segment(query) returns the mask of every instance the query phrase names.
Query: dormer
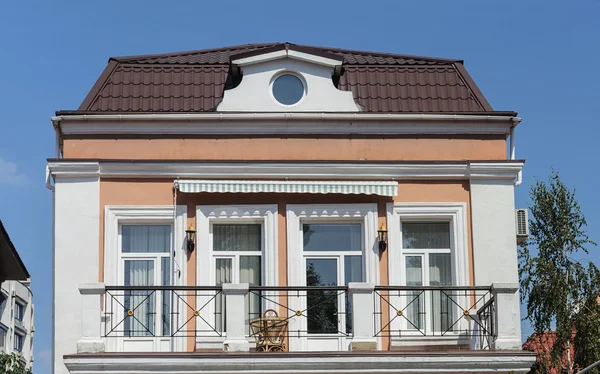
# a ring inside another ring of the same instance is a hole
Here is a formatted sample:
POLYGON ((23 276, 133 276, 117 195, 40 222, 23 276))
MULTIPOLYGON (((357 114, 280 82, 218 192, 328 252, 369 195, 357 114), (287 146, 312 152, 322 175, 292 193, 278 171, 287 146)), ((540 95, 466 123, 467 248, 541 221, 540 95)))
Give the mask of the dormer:
POLYGON ((334 84, 335 79, 339 79, 343 61, 343 56, 323 52, 318 54, 305 50, 301 47, 285 43, 274 47, 231 56, 232 72, 240 83, 236 87, 224 91, 223 99, 216 109, 221 112, 358 112, 361 108, 355 103, 352 92, 339 90, 334 84))

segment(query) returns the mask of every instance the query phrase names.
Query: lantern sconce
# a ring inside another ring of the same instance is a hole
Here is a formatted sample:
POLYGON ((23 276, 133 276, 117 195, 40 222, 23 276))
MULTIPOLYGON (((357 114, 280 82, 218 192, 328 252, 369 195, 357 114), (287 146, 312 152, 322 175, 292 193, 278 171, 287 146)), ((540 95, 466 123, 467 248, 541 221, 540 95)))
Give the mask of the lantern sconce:
POLYGON ((382 224, 378 231, 378 237, 379 247, 380 253, 384 253, 387 248, 387 234, 388 232, 384 224, 382 224))
POLYGON ((186 231, 186 237, 187 249, 189 252, 193 252, 195 247, 195 243, 196 231, 193 225, 190 225, 186 231))

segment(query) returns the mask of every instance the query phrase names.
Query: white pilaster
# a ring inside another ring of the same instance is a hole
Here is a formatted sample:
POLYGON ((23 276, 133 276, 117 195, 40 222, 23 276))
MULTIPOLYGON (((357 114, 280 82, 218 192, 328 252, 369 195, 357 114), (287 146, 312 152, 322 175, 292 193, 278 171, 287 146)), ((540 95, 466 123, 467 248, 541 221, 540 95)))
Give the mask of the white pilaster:
POLYGON ((495 312, 495 321, 496 337, 493 344, 493 349, 506 350, 521 350, 520 321, 519 296, 518 290, 520 286, 516 283, 494 283, 492 286, 492 292, 494 296, 496 305, 495 312))
POLYGON ((101 298, 105 291, 105 287, 103 283, 86 283, 78 285, 81 296, 81 337, 77 343, 77 353, 99 353, 105 351, 105 344, 101 336, 101 314, 100 310, 101 298))
POLYGON ((471 198, 473 253, 475 286, 487 286, 496 285, 496 297, 497 328, 505 330, 496 340, 496 349, 520 349, 520 306, 518 292, 518 267, 515 220, 514 184, 512 179, 471 179, 471 198), (508 284, 510 287, 500 287, 501 284, 508 284))
POLYGON ((351 345, 351 350, 377 350, 377 341, 374 335, 374 307, 373 296, 375 284, 371 283, 349 282, 348 289, 352 299, 352 311, 353 333, 353 337, 351 345))
POLYGON ((226 329, 227 337, 223 344, 223 351, 249 351, 250 346, 246 337, 245 318, 246 314, 245 301, 245 297, 249 291, 249 283, 229 284, 223 284, 223 293, 225 296, 226 329))
POLYGON ((53 265, 53 358, 54 374, 67 374, 68 370, 63 362, 63 355, 76 353, 77 343, 82 336, 81 325, 82 312, 81 297, 78 286, 81 283, 93 283, 99 281, 99 220, 100 206, 99 197, 100 189, 99 176, 92 174, 84 174, 80 176, 55 176, 54 242, 53 265))

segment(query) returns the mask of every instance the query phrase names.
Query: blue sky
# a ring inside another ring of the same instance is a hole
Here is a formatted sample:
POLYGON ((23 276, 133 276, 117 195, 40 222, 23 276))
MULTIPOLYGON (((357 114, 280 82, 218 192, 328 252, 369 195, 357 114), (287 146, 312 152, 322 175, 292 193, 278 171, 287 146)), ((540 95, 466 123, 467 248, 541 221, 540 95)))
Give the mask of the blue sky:
MULTIPOLYGON (((49 119, 57 109, 76 109, 105 66, 109 56, 181 51, 255 42, 275 41, 463 59, 468 70, 495 109, 518 111, 524 119, 517 131, 517 157, 527 159, 523 185, 516 190, 517 206, 528 206, 528 190, 535 178, 546 178, 552 165, 558 169, 567 185, 576 187, 579 200, 588 219, 590 237, 600 243, 600 204, 594 192, 599 181, 598 110, 600 102, 600 69, 596 66, 600 57, 600 0, 556 1, 399 1, 238 1, 216 2, 194 1, 0 1, 0 216, 33 276, 34 301, 36 306, 35 374, 49 374, 51 303, 51 195, 44 185, 45 158, 53 156, 54 133, 49 119)), ((596 249, 588 258, 598 263, 600 257, 596 249)), ((95 250, 82 243, 81 250, 95 250)))

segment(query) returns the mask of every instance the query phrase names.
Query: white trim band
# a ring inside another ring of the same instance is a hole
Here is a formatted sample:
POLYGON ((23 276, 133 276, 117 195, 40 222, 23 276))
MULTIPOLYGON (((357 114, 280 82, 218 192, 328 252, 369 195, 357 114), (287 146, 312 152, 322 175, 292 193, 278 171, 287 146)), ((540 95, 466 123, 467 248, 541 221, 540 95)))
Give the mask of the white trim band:
POLYGON ((378 181, 379 182, 366 181, 270 181, 248 180, 182 180, 180 181, 175 181, 175 187, 184 193, 199 193, 203 192, 216 193, 300 193, 323 194, 361 194, 385 196, 396 196, 398 191, 398 182, 378 181))
POLYGON ((172 178, 259 179, 336 180, 368 180, 372 181, 410 179, 499 179, 514 180, 524 164, 523 162, 500 162, 496 161, 478 162, 437 163, 433 162, 412 163, 400 162, 395 163, 355 162, 259 162, 255 161, 243 162, 185 162, 177 161, 167 162, 145 161, 97 161, 51 160, 47 163, 53 177, 73 177, 96 176, 118 178, 153 178, 157 177, 172 178))

